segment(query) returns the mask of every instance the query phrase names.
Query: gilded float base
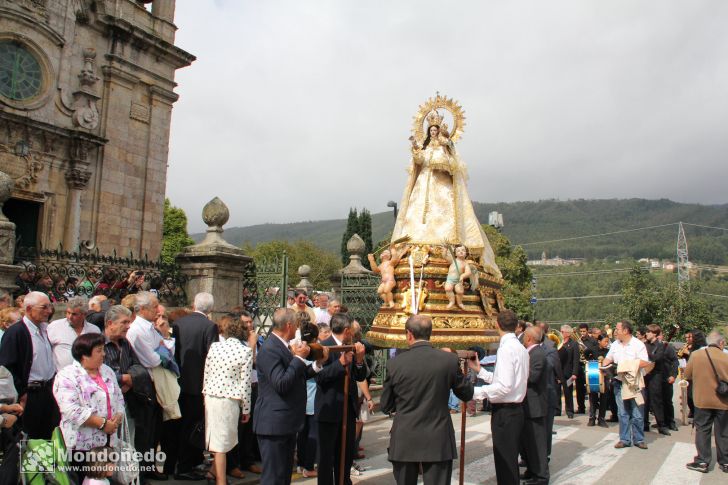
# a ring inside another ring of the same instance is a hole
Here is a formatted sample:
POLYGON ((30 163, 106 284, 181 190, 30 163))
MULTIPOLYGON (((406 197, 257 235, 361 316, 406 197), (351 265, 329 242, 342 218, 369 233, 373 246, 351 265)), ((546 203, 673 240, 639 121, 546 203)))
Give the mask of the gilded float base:
MULTIPOLYGON (((461 349, 499 342, 496 319, 499 311, 504 308, 503 298, 501 292, 503 281, 483 272, 482 267, 473 264, 473 268, 478 270, 477 289, 468 281, 462 300, 464 308, 448 308, 448 300, 444 288, 450 262, 443 256, 441 248, 411 244, 411 252, 415 261, 415 286, 421 294, 418 304, 418 314, 430 316, 433 321, 433 332, 430 340, 434 346, 461 349)), ((366 335, 367 340, 376 346, 388 348, 407 348, 405 323, 412 313, 410 285, 410 270, 405 259, 395 269, 395 278, 397 285, 393 291, 395 306, 391 308, 381 307, 366 335)))

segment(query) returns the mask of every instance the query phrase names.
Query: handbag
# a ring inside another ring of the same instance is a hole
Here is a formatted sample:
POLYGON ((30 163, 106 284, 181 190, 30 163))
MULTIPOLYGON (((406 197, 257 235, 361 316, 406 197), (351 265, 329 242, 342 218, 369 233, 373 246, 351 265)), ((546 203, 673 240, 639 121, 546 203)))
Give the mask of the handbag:
POLYGON ((28 485, 70 485, 77 481, 69 475, 69 464, 66 460, 66 448, 64 439, 60 428, 56 427, 52 434, 51 440, 33 439, 21 441, 21 461, 20 466, 23 482, 28 485))
POLYGON ((719 376, 708 351, 709 347, 705 347, 706 354, 713 370, 715 374, 718 384, 716 388, 716 393, 721 397, 728 397, 728 382, 719 378, 721 377, 719 376))
POLYGON ((124 414, 122 422, 117 431, 117 440, 114 449, 118 454, 119 458, 113 473, 113 480, 123 485, 128 485, 134 483, 139 483, 139 461, 136 455, 136 450, 131 442, 128 424, 126 414, 124 414))

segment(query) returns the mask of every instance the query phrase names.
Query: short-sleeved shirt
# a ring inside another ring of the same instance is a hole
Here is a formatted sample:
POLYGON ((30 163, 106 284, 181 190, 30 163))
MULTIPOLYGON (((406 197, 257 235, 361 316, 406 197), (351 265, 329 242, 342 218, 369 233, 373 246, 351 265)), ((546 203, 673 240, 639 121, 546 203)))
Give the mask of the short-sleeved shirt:
MULTIPOLYGON (((629 341, 625 344, 618 340, 616 340, 612 343, 608 352, 606 358, 617 364, 624 360, 630 360, 639 359, 647 362, 649 359, 646 347, 640 340, 632 336, 629 341)), ((644 369, 641 369, 641 370, 644 375, 644 369)))
MULTIPOLYGON (((48 338, 52 346, 54 363, 57 371, 74 362, 71 352, 71 348, 78 335, 71 325, 67 318, 63 318, 50 323, 47 329, 48 338)), ((80 335, 91 333, 101 334, 101 331, 97 326, 86 321, 84 321, 82 330, 80 335)))

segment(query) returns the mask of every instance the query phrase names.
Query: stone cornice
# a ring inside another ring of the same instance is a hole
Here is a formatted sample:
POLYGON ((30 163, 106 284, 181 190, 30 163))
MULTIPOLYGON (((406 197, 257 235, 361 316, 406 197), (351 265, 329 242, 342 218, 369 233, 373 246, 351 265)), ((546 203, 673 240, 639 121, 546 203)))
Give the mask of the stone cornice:
POLYGON ((159 99, 171 105, 179 99, 179 95, 169 90, 155 86, 150 86, 150 93, 155 99, 159 99))
MULTIPOLYGON (((176 83, 154 72, 127 60, 120 56, 115 54, 105 54, 105 58, 109 61, 128 67, 136 71, 140 71, 160 82, 170 85, 172 87, 176 86, 176 83)), ((128 73, 128 71, 122 71, 118 74, 124 73, 129 76, 133 76, 137 82, 140 78, 132 74, 128 73)), ((119 70, 118 66, 113 68, 119 70)))
MULTIPOLYGON (((125 71, 116 66, 110 65, 105 65, 100 67, 105 78, 120 81, 125 84, 132 86, 140 82, 140 78, 139 77, 125 71)), ((104 56, 108 59, 109 55, 104 56)))
POLYGON ((82 141, 98 147, 105 145, 109 140, 93 134, 81 131, 59 127, 54 125, 32 119, 26 116, 20 116, 7 111, 0 111, 0 119, 10 123, 25 127, 25 126, 55 135, 64 138, 82 141))
POLYGON ((143 47, 148 48, 153 50, 155 54, 171 64, 177 69, 188 66, 197 59, 195 56, 172 44, 160 38, 133 25, 126 20, 109 15, 102 15, 98 21, 106 25, 110 36, 118 35, 120 33, 130 41, 143 47))

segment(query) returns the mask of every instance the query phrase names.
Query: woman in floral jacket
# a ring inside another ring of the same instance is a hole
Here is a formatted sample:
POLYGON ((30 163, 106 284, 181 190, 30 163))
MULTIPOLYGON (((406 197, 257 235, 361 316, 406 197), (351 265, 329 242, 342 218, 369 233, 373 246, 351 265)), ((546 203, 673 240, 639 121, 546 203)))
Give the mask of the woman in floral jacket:
POLYGON ((116 432, 124 416, 124 402, 122 393, 112 369, 103 364, 105 337, 100 334, 85 334, 77 337, 72 346, 71 352, 75 361, 58 372, 54 381, 53 392, 61 413, 60 426, 67 449, 77 451, 87 451, 97 447, 114 446, 116 441, 116 432))

